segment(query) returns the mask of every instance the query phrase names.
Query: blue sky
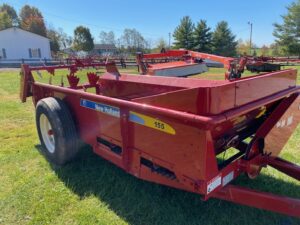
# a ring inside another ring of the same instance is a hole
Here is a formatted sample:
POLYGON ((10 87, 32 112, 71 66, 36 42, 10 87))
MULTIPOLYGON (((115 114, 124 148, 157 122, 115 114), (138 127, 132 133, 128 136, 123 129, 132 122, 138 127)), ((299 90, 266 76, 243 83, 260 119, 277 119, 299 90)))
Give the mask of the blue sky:
POLYGON ((241 38, 245 40, 249 38, 250 27, 246 22, 251 21, 253 24, 253 41, 259 46, 266 44, 270 44, 275 40, 272 35, 274 22, 281 22, 281 15, 286 14, 286 6, 292 2, 292 0, 251 0, 246 1, 236 0, 212 0, 208 1, 192 0, 187 1, 179 0, 106 0, 86 0, 82 1, 58 0, 45 1, 41 0, 0 0, 0 3, 7 3, 14 6, 17 11, 25 4, 33 5, 39 8, 43 14, 47 24, 57 28, 62 27, 67 34, 72 35, 75 27, 79 25, 83 25, 89 27, 96 42, 100 39, 98 37, 101 30, 106 31, 113 30, 117 37, 121 35, 124 28, 135 28, 142 33, 143 36, 154 44, 158 39, 162 37, 168 40, 168 32, 172 33, 182 17, 189 15, 195 23, 201 19, 205 19, 210 27, 214 28, 219 21, 224 20, 228 22, 233 33, 236 35, 237 39, 241 38))

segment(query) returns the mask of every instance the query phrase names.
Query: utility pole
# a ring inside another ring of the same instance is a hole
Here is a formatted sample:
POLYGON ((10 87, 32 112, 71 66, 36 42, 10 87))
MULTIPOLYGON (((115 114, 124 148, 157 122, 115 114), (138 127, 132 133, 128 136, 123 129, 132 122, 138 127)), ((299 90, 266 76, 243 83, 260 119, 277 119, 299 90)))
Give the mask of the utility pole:
POLYGON ((169 31, 168 35, 169 33, 169 48, 170 50, 170 45, 171 37, 171 33, 169 31))
POLYGON ((250 50, 250 54, 251 56, 252 48, 252 31, 253 23, 252 22, 248 22, 248 23, 250 26, 250 47, 249 52, 250 50))

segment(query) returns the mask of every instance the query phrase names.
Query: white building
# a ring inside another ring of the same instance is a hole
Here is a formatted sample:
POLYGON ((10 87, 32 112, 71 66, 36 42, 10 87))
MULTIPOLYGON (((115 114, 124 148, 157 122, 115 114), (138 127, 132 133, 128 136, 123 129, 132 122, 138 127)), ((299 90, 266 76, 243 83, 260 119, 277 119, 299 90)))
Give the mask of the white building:
POLYGON ((50 42, 48 38, 26 31, 15 27, 14 27, 3 30, 0 31, 0 59, 9 60, 32 59, 51 59, 50 42))

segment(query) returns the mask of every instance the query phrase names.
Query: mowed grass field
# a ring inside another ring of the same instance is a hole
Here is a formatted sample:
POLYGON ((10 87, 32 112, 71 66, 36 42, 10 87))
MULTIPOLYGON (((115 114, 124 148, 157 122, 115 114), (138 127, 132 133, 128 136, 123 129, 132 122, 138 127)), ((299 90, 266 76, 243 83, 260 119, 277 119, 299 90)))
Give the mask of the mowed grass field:
MULTIPOLYGON (((129 224, 136 225, 143 224, 147 225, 162 224, 201 224, 205 225, 240 224, 300 224, 300 220, 274 213, 214 199, 203 203, 198 195, 139 180, 127 174, 115 166, 95 155, 89 147, 82 148, 78 156, 74 161, 63 167, 56 167, 49 164, 39 151, 40 145, 35 127, 34 108, 30 98, 26 103, 21 104, 19 98, 19 71, 0 71, 0 224, 129 224)), ((300 183, 270 168, 263 169, 261 176, 254 180, 250 180, 243 176, 233 182, 239 185, 277 194, 300 198, 300 183)), ((296 163, 300 164, 300 126, 289 141, 281 155, 284 158, 296 163)), ((199 78, 223 79, 223 69, 211 69, 210 72, 197 76, 199 78)), ((54 83, 60 83, 62 74, 67 74, 66 70, 60 74, 56 74, 52 81, 54 83)), ((43 80, 48 80, 48 75, 43 74, 43 80)), ((125 72, 138 73, 134 69, 125 72)), ((81 77, 86 71, 81 71, 81 77)))

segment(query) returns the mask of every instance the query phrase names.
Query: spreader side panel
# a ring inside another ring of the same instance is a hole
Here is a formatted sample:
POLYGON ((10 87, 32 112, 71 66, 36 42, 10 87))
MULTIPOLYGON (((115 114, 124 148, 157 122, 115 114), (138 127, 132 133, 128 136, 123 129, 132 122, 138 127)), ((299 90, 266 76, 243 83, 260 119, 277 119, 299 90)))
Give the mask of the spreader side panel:
POLYGON ((217 164, 216 160, 208 162, 210 158, 209 153, 214 152, 212 148, 209 148, 209 136, 205 130, 202 130, 196 127, 189 126, 164 117, 156 117, 155 115, 147 114, 142 114, 147 117, 134 118, 132 127, 133 141, 132 146, 137 150, 149 156, 151 161, 162 160, 173 167, 167 169, 169 169, 176 173, 179 172, 179 173, 196 181, 205 180, 216 175, 217 173, 217 164), (134 122, 140 119, 144 120, 144 123, 134 122), (156 126, 160 127, 161 129, 150 126, 152 121, 155 127, 156 126), (206 170, 207 164, 209 164, 209 171, 206 170))
POLYGON ((287 89, 292 88, 296 86, 297 74, 297 70, 288 70, 286 71, 281 71, 255 77, 247 79, 243 79, 236 82, 236 95, 235 106, 240 106, 274 94, 287 89))
POLYGON ((294 131, 297 127, 300 121, 300 96, 298 96, 298 97, 277 123, 265 138, 265 152, 268 153, 272 153, 272 156, 278 156, 280 152, 288 141, 290 137, 293 133, 294 131))

